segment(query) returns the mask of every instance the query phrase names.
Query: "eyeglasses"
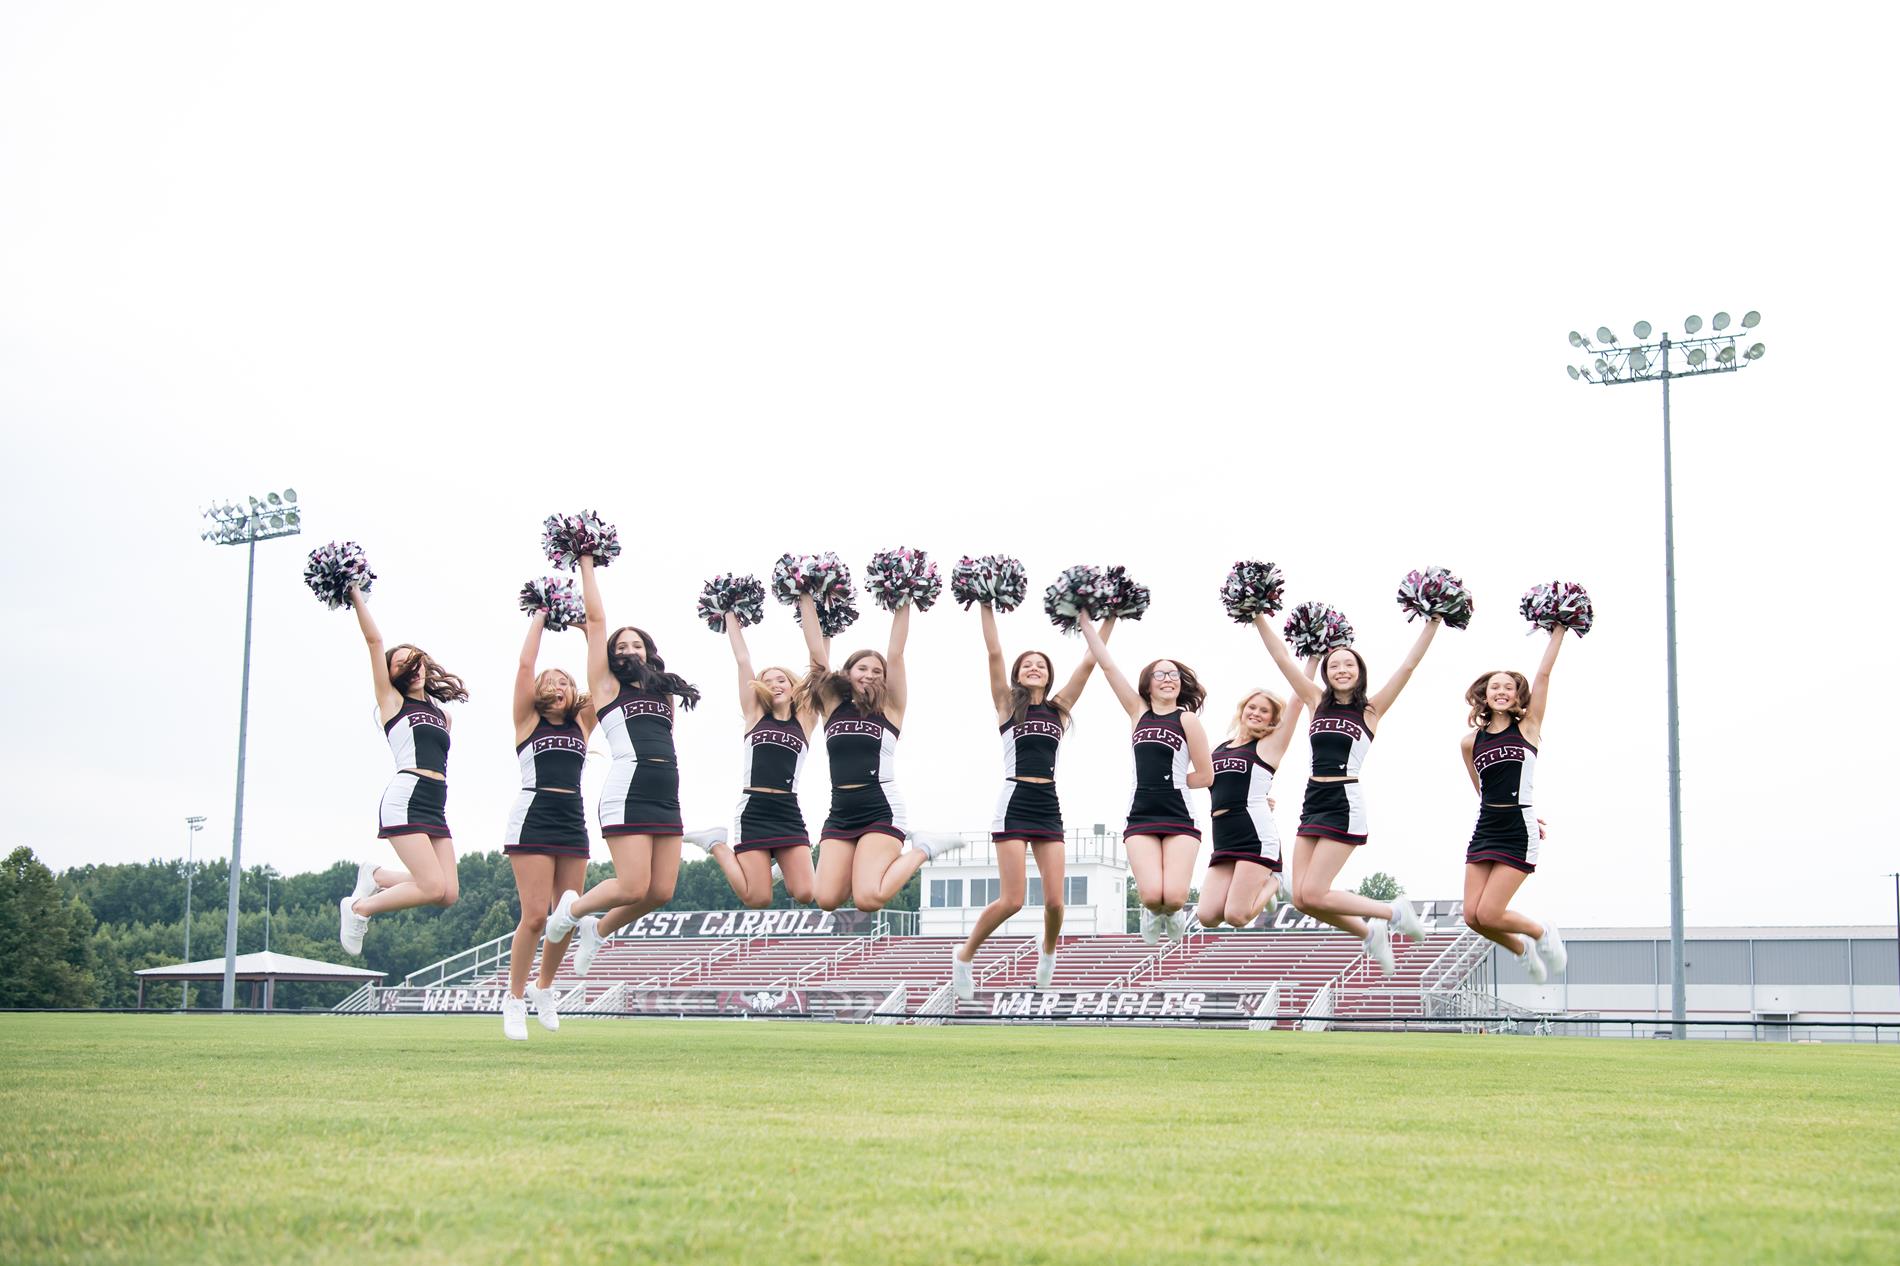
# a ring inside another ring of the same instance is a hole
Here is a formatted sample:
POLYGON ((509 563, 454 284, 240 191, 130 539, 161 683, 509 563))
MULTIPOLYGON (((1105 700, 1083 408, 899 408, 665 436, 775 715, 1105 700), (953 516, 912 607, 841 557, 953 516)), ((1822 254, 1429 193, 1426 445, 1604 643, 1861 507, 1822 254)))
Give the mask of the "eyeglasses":
POLYGON ((1176 670, 1156 670, 1151 673, 1151 680, 1180 680, 1181 674, 1176 670))

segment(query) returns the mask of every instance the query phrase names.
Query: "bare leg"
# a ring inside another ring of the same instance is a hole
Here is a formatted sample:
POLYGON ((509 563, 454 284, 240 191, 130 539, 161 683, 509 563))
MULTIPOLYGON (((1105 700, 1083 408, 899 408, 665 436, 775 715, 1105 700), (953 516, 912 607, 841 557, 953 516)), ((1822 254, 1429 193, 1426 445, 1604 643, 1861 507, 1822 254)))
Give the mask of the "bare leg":
POLYGON ((1212 928, 1224 922, 1228 901, 1228 892, 1235 875, 1237 864, 1230 861, 1211 862, 1203 874, 1200 899, 1196 913, 1201 925, 1212 928))
POLYGON ((368 916, 427 905, 451 905, 457 893, 453 847, 448 840, 439 841, 440 847, 426 835, 411 834, 389 838, 390 842, 412 879, 357 900, 352 907, 357 914, 368 916))
POLYGON ((613 878, 602 881, 581 895, 571 909, 575 917, 600 913, 622 905, 630 905, 645 898, 651 883, 654 857, 654 837, 641 834, 613 834, 605 837, 615 872, 613 878))
POLYGON ((851 894, 856 848, 855 841, 827 839, 820 842, 814 885, 816 904, 821 910, 834 911, 842 907, 851 894))
POLYGON ((1140 904, 1156 915, 1164 913, 1165 889, 1163 875, 1163 849, 1161 837, 1147 835, 1139 835, 1126 838, 1124 846, 1140 904))
POLYGON ((1265 905, 1269 887, 1277 887, 1278 875, 1265 866, 1249 862, 1233 864, 1233 875, 1223 911, 1226 921, 1232 926, 1238 928, 1247 927, 1265 905))
POLYGON ((516 882, 520 908, 520 916, 511 944, 508 994, 515 998, 522 998, 537 945, 545 930, 548 915, 554 900, 553 892, 556 870, 556 858, 545 854, 516 853, 509 856, 516 882))
POLYGON ((712 846, 710 856, 717 863, 734 893, 747 908, 767 908, 772 901, 771 854, 767 850, 751 849, 740 855, 728 844, 722 842, 712 846))
POLYGON ((980 946, 1009 918, 1020 912, 1026 893, 1027 846, 1024 840, 1003 840, 995 842, 999 874, 999 897, 982 910, 971 932, 956 956, 971 963, 980 946))
MULTIPOLYGON (((555 861, 554 877, 549 904, 550 908, 560 893, 571 890, 579 891, 585 884, 587 857, 557 857, 555 861)), ((565 939, 543 945, 541 963, 537 981, 538 987, 545 990, 551 987, 573 939, 573 932, 565 939)))
POLYGON ((1364 917, 1389 917, 1390 907, 1350 893, 1338 893, 1331 885, 1350 856, 1352 846, 1336 841, 1302 835, 1295 840, 1294 905, 1304 913, 1363 940, 1369 935, 1364 917))
POLYGON ((1544 932, 1543 926, 1508 908, 1509 902, 1528 875, 1503 863, 1475 863, 1467 865, 1466 900, 1465 913, 1467 925, 1516 954, 1527 952, 1544 932), (1512 932, 1526 939, 1521 948, 1512 932), (1473 901, 1474 878, 1478 891, 1477 899, 1473 901))
POLYGON ((599 936, 606 937, 668 903, 674 894, 682 858, 683 838, 679 835, 651 837, 650 869, 646 895, 631 904, 617 905, 601 918, 598 927, 599 936))
POLYGON ((872 833, 860 837, 854 860, 852 882, 854 906, 868 912, 880 909, 898 893, 928 858, 922 850, 914 847, 906 849, 897 837, 880 833, 872 833))
POLYGON ((1060 840, 1048 841, 1036 841, 1031 845, 1038 873, 1042 881, 1044 902, 1044 927, 1043 950, 1054 953, 1063 926, 1065 911, 1065 842, 1060 840))
MULTIPOLYGON (((786 893, 795 903, 812 904, 815 897, 815 881, 810 846, 795 845, 784 849, 773 850, 770 858, 778 863, 786 893)), ((769 863, 766 872, 769 885, 770 871, 769 863)))
POLYGON ((1165 913, 1172 914, 1185 906, 1191 882, 1193 864, 1199 850, 1200 841, 1193 836, 1173 835, 1162 840, 1161 851, 1164 888, 1162 906, 1165 913))

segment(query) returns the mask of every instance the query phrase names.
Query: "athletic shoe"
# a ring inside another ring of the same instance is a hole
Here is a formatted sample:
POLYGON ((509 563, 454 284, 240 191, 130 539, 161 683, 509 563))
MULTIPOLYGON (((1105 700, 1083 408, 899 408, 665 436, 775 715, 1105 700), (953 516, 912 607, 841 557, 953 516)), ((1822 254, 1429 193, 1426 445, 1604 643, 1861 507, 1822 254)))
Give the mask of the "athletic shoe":
POLYGON ((726 843, 728 839, 728 830, 722 826, 684 833, 682 839, 686 843, 702 847, 709 855, 714 845, 726 843))
POLYGON ((511 995, 505 995, 501 1007, 504 1036, 509 1040, 526 1041, 528 1037, 526 1024, 527 1002, 525 998, 518 998, 511 995))
POLYGON ((965 847, 966 841, 961 835, 942 832, 911 832, 908 838, 913 847, 924 853, 927 859, 934 860, 965 847))
POLYGON ((526 986, 524 1001, 533 1006, 538 1021, 546 1031, 555 1032, 559 1030, 558 999, 556 992, 551 987, 545 989, 533 984, 526 986))
POLYGON ((1417 942, 1427 938, 1427 930, 1409 901, 1402 897, 1397 897, 1391 902, 1392 912, 1390 926, 1408 939, 1417 942))
POLYGON ((1183 909, 1164 916, 1164 923, 1163 932, 1169 940, 1177 942, 1181 941, 1185 938, 1187 931, 1187 912, 1183 909))
POLYGON ((1390 929, 1385 921, 1370 918, 1367 922, 1368 930, 1365 946, 1366 953, 1377 963, 1383 975, 1390 977, 1396 973, 1395 958, 1391 943, 1390 929))
POLYGON ((1278 898, 1280 902, 1292 906, 1294 897, 1290 874, 1290 870, 1284 868, 1278 875, 1278 898))
POLYGON ((1143 905, 1140 909, 1140 937, 1148 945, 1155 945, 1159 938, 1161 920, 1150 910, 1143 905))
POLYGON ((772 881, 783 883, 783 873, 778 862, 772 861, 770 870, 772 881))
POLYGON ((1546 966, 1550 975, 1555 976, 1566 971, 1567 963, 1567 950, 1558 928, 1552 923, 1546 921, 1544 935, 1538 938, 1535 943, 1536 950, 1546 966))
POLYGON ((578 899, 579 893, 573 890, 567 890, 561 896, 554 910, 549 916, 544 934, 544 942, 561 942, 573 933, 578 918, 572 912, 572 906, 578 899))
POLYGON ((1051 986, 1056 957, 1056 953, 1039 946, 1036 975, 1036 989, 1047 991, 1051 986))
POLYGON ((972 1001, 974 996, 973 962, 965 962, 954 948, 952 953, 953 965, 953 987, 957 998, 962 1001, 972 1001))
POLYGON ((365 862, 359 866, 356 884, 351 894, 353 900, 373 895, 379 888, 374 877, 376 866, 374 862, 365 862))
POLYGON ((339 901, 340 919, 339 940, 346 952, 352 955, 360 955, 369 919, 353 911, 355 897, 346 895, 339 901))
POLYGON ((595 957, 603 942, 599 929, 599 920, 597 916, 589 915, 580 919, 577 924, 578 938, 573 947, 572 962, 575 974, 584 978, 589 972, 595 957))
POLYGON ((1519 934, 1525 945, 1524 952, 1518 956, 1532 983, 1541 984, 1547 981, 1549 974, 1546 964, 1538 951, 1538 942, 1527 935, 1519 934))

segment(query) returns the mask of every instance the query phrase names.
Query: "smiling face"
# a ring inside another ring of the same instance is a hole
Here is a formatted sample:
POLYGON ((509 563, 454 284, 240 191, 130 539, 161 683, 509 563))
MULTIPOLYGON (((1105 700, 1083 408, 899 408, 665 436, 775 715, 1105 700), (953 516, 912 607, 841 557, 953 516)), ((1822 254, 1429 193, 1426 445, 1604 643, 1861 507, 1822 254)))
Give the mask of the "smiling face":
POLYGON ((636 629, 624 628, 617 633, 610 649, 610 655, 634 657, 644 662, 647 657, 647 647, 636 629))
POLYGON ((1240 709, 1238 730, 1243 739, 1263 736, 1277 728, 1281 714, 1281 707, 1277 700, 1263 691, 1257 691, 1245 700, 1240 709))
POLYGON ((543 671, 535 680, 535 701, 537 709, 546 719, 558 723, 565 720, 577 700, 578 692, 571 677, 562 669, 550 669, 543 671))
POLYGON ((1501 715, 1513 712, 1520 708, 1516 678, 1514 674, 1505 672, 1491 674, 1485 686, 1485 700, 1493 713, 1501 715))
POLYGON ((1339 694, 1348 695, 1358 686, 1361 678, 1358 656, 1349 648, 1336 648, 1328 653, 1322 671, 1325 681, 1339 694))
POLYGON ((1181 673, 1178 665, 1166 659, 1154 662, 1149 672, 1149 696, 1152 705, 1171 706, 1177 703, 1181 689, 1181 673))
POLYGON ((1051 666, 1046 656, 1039 652, 1029 651, 1022 653, 1017 659, 1013 675, 1013 684, 1032 692, 1047 692, 1052 676, 1051 666))
POLYGON ((758 679, 770 695, 772 706, 776 709, 781 705, 789 706, 795 684, 788 673, 778 668, 768 668, 758 679))
POLYGON ((860 652, 847 667, 845 674, 854 692, 860 696, 869 696, 882 688, 885 680, 886 668, 882 657, 874 652, 860 652))

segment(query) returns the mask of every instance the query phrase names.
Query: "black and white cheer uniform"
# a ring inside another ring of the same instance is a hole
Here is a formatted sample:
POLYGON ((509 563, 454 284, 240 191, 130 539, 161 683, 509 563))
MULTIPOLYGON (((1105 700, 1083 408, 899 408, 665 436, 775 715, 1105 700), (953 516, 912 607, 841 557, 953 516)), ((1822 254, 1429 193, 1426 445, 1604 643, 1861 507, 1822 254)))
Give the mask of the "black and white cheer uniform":
POLYGON ((1267 802, 1276 769, 1258 755, 1257 742, 1233 745, 1223 741, 1212 753, 1213 780, 1211 794, 1213 850, 1209 862, 1244 861, 1263 865, 1274 871, 1281 870, 1281 843, 1267 802))
POLYGON ((1480 728, 1474 738, 1472 761, 1479 774, 1481 809, 1467 852, 1466 862, 1497 862, 1527 873, 1534 872, 1540 849, 1540 835, 1531 800, 1537 748, 1525 740, 1514 718, 1504 731, 1493 733, 1480 728))
POLYGON ((992 823, 992 840, 1060 841, 1065 838, 1059 798, 1054 781, 1063 731, 1061 715, 1051 704, 1029 704, 1022 719, 1005 722, 1001 727, 1004 779, 992 823), (1041 778, 1047 782, 1024 782, 1024 778, 1041 778))
POLYGON ((1340 705, 1330 695, 1313 716, 1308 729, 1312 748, 1311 769, 1312 778, 1330 778, 1336 781, 1311 781, 1307 783, 1298 835, 1332 839, 1354 845, 1365 844, 1368 832, 1368 821, 1358 776, 1373 737, 1365 717, 1364 705, 1340 705))
POLYGON ((384 838, 420 833, 432 839, 452 838, 446 819, 446 778, 425 776, 415 771, 431 771, 445 776, 450 740, 447 717, 432 699, 416 700, 403 696, 399 713, 383 726, 398 772, 386 788, 379 809, 379 837, 384 838))
POLYGON ((1187 740, 1179 709, 1163 716, 1146 709, 1132 734, 1135 786, 1123 839, 1135 836, 1189 836, 1201 838, 1185 799, 1189 761, 1187 740))
POLYGON ((522 786, 504 835, 504 852, 588 857, 590 849, 580 790, 587 743, 578 719, 558 725, 541 718, 529 738, 517 746, 522 786))
POLYGON ((607 734, 612 760, 598 808, 602 835, 678 835, 684 830, 678 795, 679 779, 673 735, 674 708, 671 695, 634 689, 623 684, 613 702, 599 711, 600 726, 607 734))
POLYGON ((830 811, 821 832, 821 839, 854 842, 866 834, 878 833, 906 839, 907 814, 894 782, 894 761, 898 730, 881 714, 864 715, 849 697, 832 710, 824 729, 833 790, 830 811))
POLYGON ((807 749, 807 738, 796 716, 781 722, 768 712, 744 734, 744 767, 746 772, 736 813, 733 851, 809 847, 810 840, 797 795, 797 785, 807 749))

